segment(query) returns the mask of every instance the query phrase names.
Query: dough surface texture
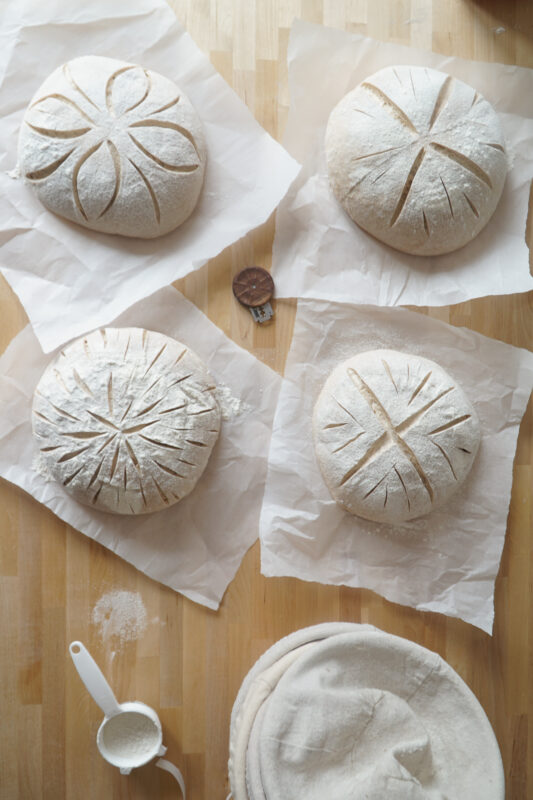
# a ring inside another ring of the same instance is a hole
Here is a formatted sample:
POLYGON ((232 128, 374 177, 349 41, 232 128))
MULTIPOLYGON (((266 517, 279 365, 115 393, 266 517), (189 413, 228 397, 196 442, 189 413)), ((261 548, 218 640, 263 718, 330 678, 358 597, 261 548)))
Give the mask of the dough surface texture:
POLYGON ((147 513, 167 508, 191 492, 206 466, 220 430, 220 412, 214 393, 213 381, 204 363, 183 344, 162 334, 137 328, 102 328, 68 344, 46 368, 35 390, 32 418, 34 435, 47 471, 75 499, 96 509, 123 514, 147 513))
POLYGON ((447 501, 467 477, 476 455, 480 440, 480 424, 475 410, 456 381, 434 362, 428 359, 391 350, 375 350, 358 354, 337 366, 329 376, 315 404, 313 423, 316 456, 324 479, 334 499, 351 513, 375 521, 394 524, 426 514, 447 501))
POLYGON ((326 151, 329 179, 334 194, 350 217, 362 228, 381 241, 401 251, 417 255, 438 255, 458 249, 473 239, 485 226, 495 210, 501 195, 507 170, 507 159, 503 134, 498 117, 492 106, 472 87, 440 71, 421 67, 398 66, 381 69, 343 97, 331 113, 326 131, 326 151))
POLYGON ((374 800, 504 800, 503 769, 497 741, 482 707, 462 679, 439 655, 412 642, 365 625, 328 623, 295 632, 277 643, 259 659, 244 680, 231 715, 229 773, 234 800, 310 800, 363 798, 374 800))
POLYGON ((201 122, 189 100, 171 80, 140 66, 105 57, 83 56, 60 66, 41 85, 26 110, 19 137, 19 169, 42 203, 52 212, 93 230, 142 238, 153 238, 167 233, 183 223, 195 209, 202 187, 206 161, 206 148, 201 122))

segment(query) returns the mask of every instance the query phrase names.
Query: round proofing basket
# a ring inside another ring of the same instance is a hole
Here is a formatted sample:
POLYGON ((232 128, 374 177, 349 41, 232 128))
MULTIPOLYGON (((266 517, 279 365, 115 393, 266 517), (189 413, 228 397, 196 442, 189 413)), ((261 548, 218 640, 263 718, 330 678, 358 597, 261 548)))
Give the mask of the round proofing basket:
POLYGON ((232 711, 229 772, 234 800, 277 800, 286 796, 294 800, 317 800, 326 796, 334 800, 347 800, 360 795, 373 800, 386 797, 390 800, 504 800, 504 779, 500 753, 492 728, 477 699, 455 671, 435 653, 409 641, 367 626, 347 623, 333 623, 300 630, 277 643, 263 655, 245 678, 232 711))

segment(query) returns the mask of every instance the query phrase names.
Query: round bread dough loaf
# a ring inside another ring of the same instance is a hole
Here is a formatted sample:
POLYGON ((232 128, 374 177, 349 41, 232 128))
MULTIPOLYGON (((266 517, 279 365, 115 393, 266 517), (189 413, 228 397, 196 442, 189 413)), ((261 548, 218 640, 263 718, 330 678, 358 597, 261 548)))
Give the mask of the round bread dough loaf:
POLYGON ((370 520, 394 524, 426 514, 449 499, 468 475, 479 445, 480 427, 476 412, 460 387, 440 366, 428 359, 391 350, 375 350, 358 354, 337 366, 329 376, 315 404, 313 423, 316 456, 325 481, 334 499, 350 512, 370 520))
POLYGON ((137 328, 102 328, 68 344, 47 367, 36 387, 33 404, 33 431, 47 471, 77 500, 94 508, 121 514, 140 514, 166 509, 191 492, 206 466, 220 430, 220 411, 215 397, 213 380, 201 359, 181 343, 162 334, 137 328))
POLYGON ((201 122, 189 100, 172 81, 157 73, 137 65, 99 56, 83 56, 58 67, 44 82, 34 96, 25 114, 19 137, 19 169, 41 201, 50 211, 93 230, 143 238, 153 238, 169 232, 184 222, 196 206, 203 183, 206 159, 206 148, 201 122))
POLYGON ((378 239, 399 250, 416 255, 437 255, 453 251, 471 241, 485 226, 495 210, 502 192, 507 169, 507 161, 502 130, 494 109, 474 88, 442 72, 422 67, 396 66, 383 69, 368 78, 343 98, 331 113, 326 131, 326 149, 329 179, 335 196, 349 215, 358 225, 378 239))

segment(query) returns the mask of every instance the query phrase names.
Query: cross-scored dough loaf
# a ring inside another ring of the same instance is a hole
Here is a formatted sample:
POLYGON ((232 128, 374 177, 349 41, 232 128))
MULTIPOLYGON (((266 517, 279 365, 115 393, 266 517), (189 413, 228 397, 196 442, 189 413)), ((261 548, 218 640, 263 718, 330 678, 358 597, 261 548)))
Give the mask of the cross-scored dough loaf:
POLYGON ((340 101, 330 115, 326 135, 326 152, 330 183, 336 197, 353 220, 373 236, 398 250, 417 255, 437 255, 452 251, 471 241, 489 221, 499 201, 505 180, 507 165, 503 133, 495 110, 474 88, 442 72, 422 67, 396 66, 383 69, 369 77, 340 101))
POLYGON ((122 514, 141 514, 167 508, 191 492, 206 466, 220 430, 220 412, 214 393, 215 387, 205 364, 183 344, 162 334, 138 328, 102 328, 82 337, 67 345, 45 370, 36 388, 33 404, 33 431, 47 470, 75 499, 94 508, 122 514))
POLYGON ((191 103, 174 82, 155 72, 133 64, 98 56, 83 56, 58 67, 39 88, 26 111, 19 136, 19 168, 41 201, 50 211, 93 230, 142 238, 153 238, 169 232, 184 222, 196 206, 203 183, 206 159, 206 148, 201 122, 191 103))
POLYGON ((375 350, 358 354, 337 366, 329 376, 315 404, 313 423, 316 456, 325 481, 334 499, 352 513, 371 520, 393 524, 424 515, 448 500, 466 478, 476 455, 480 440, 480 426, 475 410, 456 381, 434 362, 421 357, 391 350, 375 350))

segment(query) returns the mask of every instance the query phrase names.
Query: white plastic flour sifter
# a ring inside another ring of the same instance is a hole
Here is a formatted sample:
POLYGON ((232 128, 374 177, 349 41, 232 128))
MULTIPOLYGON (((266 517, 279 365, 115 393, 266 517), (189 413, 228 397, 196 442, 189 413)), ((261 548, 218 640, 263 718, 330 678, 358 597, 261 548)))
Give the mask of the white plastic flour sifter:
MULTIPOLYGON (((81 641, 75 641, 70 644, 69 650, 78 673, 89 693, 105 715, 97 733, 97 746, 104 759, 114 766, 119 767, 121 774, 129 774, 132 769, 143 766, 156 757, 164 755, 167 749, 162 742, 162 727, 157 714, 153 709, 141 702, 136 701, 119 704, 112 690, 100 669, 81 641)), ((176 766, 164 759, 158 758, 156 766, 170 773, 176 780, 179 786, 184 800, 186 796, 185 785, 182 774, 176 766)))

